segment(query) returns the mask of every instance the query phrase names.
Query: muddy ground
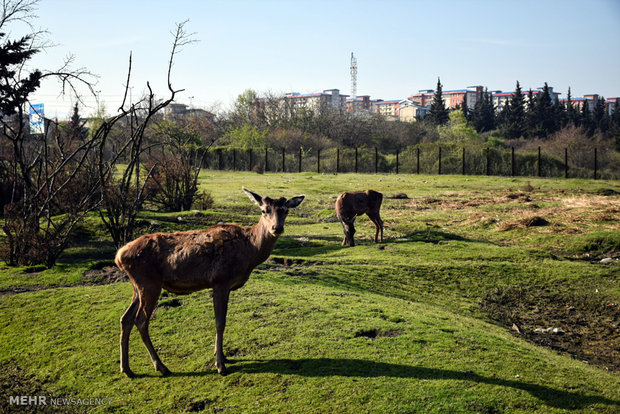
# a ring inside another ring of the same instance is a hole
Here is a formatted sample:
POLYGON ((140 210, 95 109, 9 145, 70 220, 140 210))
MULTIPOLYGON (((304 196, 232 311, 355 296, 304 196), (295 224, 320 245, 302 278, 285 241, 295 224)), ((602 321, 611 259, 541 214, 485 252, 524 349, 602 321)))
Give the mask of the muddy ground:
POLYGON ((620 304, 608 298, 599 296, 595 292, 591 295, 581 297, 564 295, 548 290, 529 287, 510 287, 506 288, 497 288, 487 294, 479 304, 491 319, 534 344, 550 348, 557 351, 569 354, 575 358, 620 373, 620 304))

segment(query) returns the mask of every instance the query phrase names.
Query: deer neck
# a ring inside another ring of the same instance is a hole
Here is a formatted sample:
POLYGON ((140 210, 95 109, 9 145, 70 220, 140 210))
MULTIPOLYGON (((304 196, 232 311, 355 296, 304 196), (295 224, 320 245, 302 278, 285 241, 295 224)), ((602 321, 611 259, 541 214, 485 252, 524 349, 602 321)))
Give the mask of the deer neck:
POLYGON ((275 246, 278 236, 274 236, 268 229, 267 225, 264 223, 262 218, 257 224, 250 228, 251 239, 252 243, 256 250, 257 257, 256 258, 256 265, 257 265, 263 262, 269 257, 275 246))

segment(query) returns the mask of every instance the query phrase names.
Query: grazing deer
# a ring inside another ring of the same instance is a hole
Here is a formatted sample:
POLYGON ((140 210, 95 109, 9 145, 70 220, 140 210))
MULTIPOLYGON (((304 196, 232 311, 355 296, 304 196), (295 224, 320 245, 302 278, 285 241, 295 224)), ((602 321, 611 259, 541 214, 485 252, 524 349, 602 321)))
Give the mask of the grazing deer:
POLYGON ((220 374, 227 375, 223 350, 223 337, 230 291, 240 288, 245 284, 254 268, 269 257, 279 236, 283 233, 285 220, 289 209, 296 207, 304 200, 304 195, 287 200, 286 198, 273 199, 261 196, 243 188, 248 197, 262 209, 262 215, 258 223, 252 227, 246 228, 231 224, 222 224, 203 230, 172 233, 158 233, 141 236, 118 250, 115 260, 118 267, 127 273, 133 286, 133 296, 131 304, 121 318, 121 331, 120 346, 121 352, 120 369, 129 377, 133 376, 128 359, 129 335, 135 323, 156 369, 163 375, 171 374, 155 351, 148 332, 149 320, 158 300, 162 288, 176 294, 187 294, 211 287, 212 291, 216 330, 215 352, 217 369, 220 374))
POLYGON ((372 190, 355 192, 345 192, 338 197, 335 208, 337 217, 342 224, 344 231, 344 239, 342 243, 343 246, 348 245, 355 246, 354 238, 355 230, 354 224, 356 217, 363 214, 367 214, 376 227, 376 231, 374 241, 378 241, 379 231, 381 234, 381 242, 383 242, 383 222, 380 216, 380 209, 383 197, 382 193, 372 190))

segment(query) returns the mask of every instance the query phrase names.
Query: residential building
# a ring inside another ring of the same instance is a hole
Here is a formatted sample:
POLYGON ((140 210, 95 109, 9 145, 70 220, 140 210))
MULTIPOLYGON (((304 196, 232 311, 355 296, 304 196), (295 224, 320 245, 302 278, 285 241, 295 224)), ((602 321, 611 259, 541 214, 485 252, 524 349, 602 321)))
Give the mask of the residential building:
POLYGON ((430 105, 424 106, 420 105, 416 102, 408 100, 404 100, 400 102, 399 117, 400 122, 413 122, 420 118, 424 118, 430 110, 430 105))
POLYGON ((315 110, 317 110, 322 107, 326 107, 342 111, 346 111, 347 107, 346 103, 348 95, 340 94, 339 89, 328 89, 320 93, 302 94, 295 92, 285 94, 284 99, 289 102, 292 102, 295 108, 305 108, 315 110))
MULTIPOLYGON (((492 101, 495 107, 498 111, 502 109, 505 104, 510 100, 512 96, 516 92, 512 92, 493 91, 491 94, 492 101)), ((553 91, 553 87, 548 87, 550 97, 553 103, 558 103, 560 93, 553 91)), ((541 86, 535 90, 532 90, 532 96, 535 97, 543 92, 543 88, 541 86)), ((525 101, 527 104, 529 97, 529 90, 522 90, 522 95, 524 95, 525 101)))
POLYGON ((346 99, 346 109, 348 113, 357 112, 375 112, 375 102, 371 100, 369 95, 361 95, 363 96, 358 96, 354 99, 346 99))
POLYGON ((386 100, 388 101, 381 100, 377 100, 375 103, 376 112, 384 116, 389 120, 399 120, 399 112, 401 100, 386 100))
MULTIPOLYGON (((442 97, 444 100, 445 106, 450 109, 454 109, 461 106, 466 98, 467 100, 467 105, 469 109, 473 109, 476 103, 481 99, 484 88, 481 86, 471 86, 464 89, 442 91, 442 97)), ((407 98, 410 101, 417 102, 420 107, 430 106, 436 91, 428 89, 426 90, 421 90, 416 94, 412 95, 407 98)))

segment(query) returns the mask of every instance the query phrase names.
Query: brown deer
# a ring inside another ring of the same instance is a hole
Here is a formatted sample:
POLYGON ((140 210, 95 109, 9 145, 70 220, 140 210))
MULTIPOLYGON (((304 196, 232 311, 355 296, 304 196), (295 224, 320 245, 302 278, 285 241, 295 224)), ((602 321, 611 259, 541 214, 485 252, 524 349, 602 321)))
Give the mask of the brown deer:
POLYGON ((245 284, 254 268, 269 257, 279 236, 283 233, 285 220, 289 209, 296 207, 304 200, 304 195, 294 197, 289 200, 285 198, 273 199, 259 195, 243 188, 248 197, 262 209, 262 215, 258 223, 252 227, 247 228, 232 224, 222 224, 203 230, 172 233, 157 233, 141 236, 118 250, 115 261, 118 267, 127 273, 133 286, 133 296, 131 304, 121 318, 120 348, 121 352, 120 370, 129 377, 133 377, 128 360, 129 335, 135 324, 157 371, 164 375, 170 374, 168 368, 162 363, 153 346, 148 332, 149 320, 158 300, 162 288, 176 294, 187 294, 211 287, 212 292, 216 330, 215 355, 217 371, 226 376, 225 358, 223 350, 223 337, 230 291, 240 288, 245 284))
POLYGON ((363 214, 367 214, 376 227, 376 231, 374 241, 378 242, 379 232, 381 235, 380 239, 383 243, 383 222, 380 216, 380 209, 383 197, 382 193, 372 190, 355 192, 345 192, 338 197, 335 207, 336 215, 342 224, 344 232, 344 239, 342 243, 343 246, 348 245, 355 246, 354 238, 355 230, 354 224, 356 217, 363 214))

